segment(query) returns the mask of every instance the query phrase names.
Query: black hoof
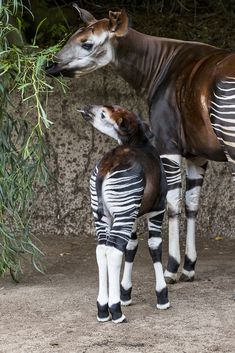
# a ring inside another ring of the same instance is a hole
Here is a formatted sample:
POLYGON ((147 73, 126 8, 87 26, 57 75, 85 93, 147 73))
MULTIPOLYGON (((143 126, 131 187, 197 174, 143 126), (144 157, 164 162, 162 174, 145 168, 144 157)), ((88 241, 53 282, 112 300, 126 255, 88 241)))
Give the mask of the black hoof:
POLYGON ((122 285, 120 285, 120 294, 121 304, 125 306, 126 305, 130 305, 132 301, 131 298, 132 287, 126 290, 124 289, 122 285))
POLYGON ((156 291, 157 301, 157 306, 160 310, 162 308, 164 309, 169 307, 170 305, 169 306, 168 293, 168 288, 166 287, 164 288, 160 291, 156 291))
POLYGON ((166 284, 175 284, 176 282, 176 280, 175 280, 170 277, 165 277, 166 284))
POLYGON ((97 310, 98 308, 97 320, 100 322, 105 322, 110 320, 110 318, 108 304, 102 305, 101 306, 97 300, 97 310))
POLYGON ((121 307, 121 303, 119 302, 115 304, 113 304, 113 305, 109 307, 109 311, 110 311, 112 317, 112 321, 115 323, 119 323, 124 321, 125 317, 122 313, 121 307))
POLYGON ((126 315, 122 315, 122 317, 118 319, 114 320, 113 318, 112 321, 112 322, 116 324, 125 323, 127 323, 127 320, 125 316, 126 315))
POLYGON ((183 273, 182 273, 180 277, 179 276, 179 281, 182 282, 193 282, 194 280, 194 276, 190 277, 189 277, 183 273))

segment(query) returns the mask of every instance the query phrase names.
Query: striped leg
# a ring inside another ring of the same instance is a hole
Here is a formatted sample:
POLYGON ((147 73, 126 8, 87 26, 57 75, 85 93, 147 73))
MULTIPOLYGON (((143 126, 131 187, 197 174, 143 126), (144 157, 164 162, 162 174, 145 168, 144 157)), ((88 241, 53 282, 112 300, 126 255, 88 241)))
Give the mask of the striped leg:
POLYGON ((110 312, 112 317, 112 321, 115 323, 120 323, 124 321, 125 321, 125 315, 123 315, 121 310, 120 295, 120 273, 123 254, 123 252, 114 247, 107 247, 107 258, 108 268, 109 290, 109 304, 108 302, 109 310, 110 312))
POLYGON ((99 217, 98 212, 99 208, 97 191, 96 186, 97 166, 93 171, 90 181, 91 204, 95 223, 97 239, 98 243, 96 250, 96 256, 99 273, 99 287, 97 301, 97 307, 98 311, 97 318, 98 321, 103 322, 110 320, 108 302, 108 275, 107 250, 106 242, 110 231, 110 219, 105 215, 99 217))
POLYGON ((161 157, 166 175, 168 186, 167 201, 169 224, 169 252, 167 268, 164 274, 167 283, 171 284, 176 282, 177 274, 178 269, 180 264, 180 256, 179 233, 179 216, 181 212, 182 191, 181 178, 181 156, 177 154, 175 155, 162 155, 161 157))
POLYGON ((109 309, 112 316, 112 321, 115 323, 119 323, 125 321, 125 317, 122 313, 121 307, 120 284, 120 275, 123 252, 124 254, 128 243, 128 239, 130 239, 135 220, 130 213, 128 216, 127 213, 125 217, 119 216, 114 217, 112 226, 109 237, 107 241, 108 248, 107 255, 108 268, 109 290, 109 309))
POLYGON ((210 116, 213 128, 223 148, 232 171, 233 179, 235 182, 235 77, 228 77, 223 80, 217 84, 211 104, 210 116))
POLYGON ((165 280, 163 272, 162 261, 162 242, 161 231, 164 214, 165 209, 160 211, 152 212, 147 215, 148 222, 149 236, 148 244, 150 253, 154 264, 155 275, 156 281, 157 308, 160 309, 165 309, 169 308, 170 304, 168 300, 168 291, 165 280))
POLYGON ((125 252, 125 262, 122 281, 121 284, 121 304, 125 306, 130 305, 132 301, 131 297, 132 285, 132 273, 133 263, 138 247, 138 241, 136 233, 136 223, 135 221, 131 236, 131 238, 128 242, 125 252))
POLYGON ((97 245, 96 251, 96 255, 99 272, 99 290, 97 300, 97 307, 98 311, 97 320, 101 322, 104 322, 109 320, 110 319, 109 315, 108 300, 108 266, 106 253, 107 249, 107 245, 101 244, 103 245, 97 245))
POLYGON ((116 171, 109 175, 103 182, 103 194, 104 202, 110 214, 112 215, 113 221, 106 245, 110 247, 107 253, 109 286, 109 309, 111 313, 113 322, 117 323, 125 321, 125 317, 122 313, 120 303, 120 275, 122 256, 125 252, 128 243, 131 238, 132 231, 138 214, 142 199, 145 184, 143 176, 140 170, 133 168, 116 171))
POLYGON ((199 205, 200 194, 207 165, 207 160, 199 157, 192 160, 186 160, 186 185, 185 204, 185 208, 187 220, 187 227, 186 248, 184 264, 182 274, 179 281, 193 281, 195 273, 195 266, 197 257, 195 241, 195 225, 197 213, 198 213, 199 205))
POLYGON ((96 250, 96 256, 99 273, 99 288, 97 300, 97 307, 98 311, 97 318, 98 321, 103 322, 107 321, 111 318, 109 317, 108 298, 108 273, 107 250, 107 245, 106 245, 108 237, 110 230, 110 222, 109 218, 104 215, 102 219, 98 219, 96 212, 93 207, 93 212, 95 216, 95 221, 96 231, 98 243, 96 250))

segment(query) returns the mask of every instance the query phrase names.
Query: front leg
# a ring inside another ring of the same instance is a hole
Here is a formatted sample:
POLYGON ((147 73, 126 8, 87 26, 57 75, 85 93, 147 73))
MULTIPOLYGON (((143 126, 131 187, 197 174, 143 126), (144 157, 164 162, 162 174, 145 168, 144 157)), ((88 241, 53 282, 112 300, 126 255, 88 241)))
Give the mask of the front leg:
POLYGON ((185 208, 187 220, 187 226, 186 247, 184 264, 182 274, 179 281, 189 282, 194 280, 195 272, 195 267, 197 256, 195 240, 195 227, 197 212, 198 214, 200 194, 207 165, 207 160, 202 158, 197 157, 192 160, 186 160, 186 185, 185 204, 185 208))
POLYGON ((177 274, 178 269, 180 264, 180 255, 179 232, 179 216, 181 213, 182 191, 181 176, 181 157, 179 154, 169 155, 161 155, 161 158, 166 175, 168 186, 167 200, 167 204, 169 227, 169 252, 167 268, 164 274, 167 283, 172 284, 176 282, 177 274))

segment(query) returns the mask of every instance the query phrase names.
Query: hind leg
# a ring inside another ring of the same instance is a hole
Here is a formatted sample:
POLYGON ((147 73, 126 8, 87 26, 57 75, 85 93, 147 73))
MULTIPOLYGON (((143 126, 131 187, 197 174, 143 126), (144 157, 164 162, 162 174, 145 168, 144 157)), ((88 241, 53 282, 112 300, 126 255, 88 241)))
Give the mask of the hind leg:
POLYGON ((96 252, 96 257, 98 266, 99 276, 99 287, 97 301, 97 311, 98 309, 97 320, 100 322, 104 322, 109 320, 110 319, 108 306, 108 266, 106 252, 107 248, 106 245, 97 245, 96 252))
POLYGON ((96 249, 96 258, 98 267, 99 279, 99 285, 97 301, 97 311, 98 309, 97 317, 98 322, 104 322, 110 319, 108 304, 108 273, 107 250, 107 240, 110 230, 111 219, 105 215, 101 216, 98 215, 99 206, 96 186, 96 182, 97 168, 95 168, 91 177, 90 182, 91 203, 95 225, 97 238, 98 243, 96 249))
POLYGON ((125 306, 130 305, 132 301, 131 297, 132 285, 132 272, 134 259, 137 252, 138 246, 138 241, 136 233, 136 223, 135 221, 131 236, 131 238, 128 242, 125 252, 125 262, 122 281, 121 282, 121 304, 125 306))
POLYGON ((98 242, 96 250, 96 256, 98 268, 99 276, 99 285, 97 301, 97 310, 98 308, 97 320, 100 322, 104 322, 109 320, 110 318, 108 304, 108 265, 107 252, 108 248, 106 244, 110 230, 110 222, 109 218, 104 215, 101 220, 95 217, 95 221, 96 231, 98 242))
POLYGON ((97 320, 100 322, 104 322, 109 320, 110 318, 108 304, 108 272, 107 247, 106 243, 110 229, 109 219, 103 216, 101 220, 95 218, 96 232, 98 240, 96 251, 96 256, 98 268, 99 276, 99 285, 97 301, 97 310, 98 308, 97 320))
POLYGON ((127 219, 125 221, 123 216, 115 216, 113 222, 109 237, 107 241, 107 259, 108 269, 109 291, 109 310, 112 316, 112 321, 115 323, 119 323, 125 321, 125 315, 122 314, 121 305, 120 277, 122 259, 123 255, 126 251, 127 246, 128 242, 131 237, 132 230, 136 219, 130 216, 125 218, 127 219))
POLYGON ((125 321, 125 315, 122 314, 120 299, 120 275, 123 252, 118 249, 112 246, 107 248, 107 254, 108 273, 109 287, 109 300, 108 304, 110 313, 111 313, 113 323, 120 323, 124 321, 125 321))
POLYGON ((142 172, 140 172, 139 168, 134 168, 130 169, 127 169, 116 171, 103 181, 103 194, 106 207, 113 220, 110 232, 106 244, 109 248, 107 254, 109 289, 109 309, 112 316, 112 321, 115 323, 123 322, 126 318, 122 313, 121 307, 120 288, 120 274, 122 258, 125 252, 133 230, 134 224, 138 215, 144 191, 144 180, 142 172))
POLYGON ((150 253, 152 258, 154 265, 156 284, 157 306, 158 309, 166 309, 170 307, 170 304, 168 298, 168 291, 165 280, 163 272, 162 259, 162 244, 161 229, 165 210, 161 210, 159 211, 152 212, 147 215, 148 222, 149 236, 148 244, 150 253))
POLYGON ((182 192, 181 179, 181 156, 177 154, 175 155, 161 155, 161 158, 166 175, 168 187, 167 200, 168 221, 169 227, 169 251, 167 267, 165 271, 164 275, 166 279, 167 283, 172 284, 176 282, 178 268, 179 268, 181 258, 180 255, 179 232, 179 217, 181 213, 182 192))
POLYGON ((185 258, 182 273, 179 280, 182 281, 189 282, 194 280, 195 271, 195 267, 197 256, 195 240, 195 231, 196 217, 198 212, 200 195, 201 190, 207 165, 207 160, 202 158, 197 157, 192 160, 186 160, 186 184, 185 205, 185 209, 187 221, 186 249, 185 254, 185 258))

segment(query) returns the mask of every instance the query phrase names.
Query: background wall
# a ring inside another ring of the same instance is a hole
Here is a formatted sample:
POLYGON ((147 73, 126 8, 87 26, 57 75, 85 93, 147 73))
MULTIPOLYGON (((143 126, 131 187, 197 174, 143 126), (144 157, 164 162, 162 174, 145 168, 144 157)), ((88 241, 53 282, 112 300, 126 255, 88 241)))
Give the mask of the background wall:
MULTIPOLYGON (((49 117, 54 123, 47 136, 51 154, 49 162, 50 169, 56 181, 51 182, 48 190, 40 188, 38 192, 38 197, 36 212, 34 216, 34 229, 39 235, 42 233, 64 235, 70 234, 85 237, 95 233, 91 215, 89 197, 89 179, 92 168, 105 151, 116 145, 114 141, 103 135, 86 123, 75 109, 88 104, 120 104, 136 112, 140 112, 146 120, 148 116, 146 103, 143 97, 138 97, 131 88, 108 67, 78 80, 68 80, 68 90, 67 94, 57 90, 50 96, 48 109, 49 117)), ((200 211, 198 217, 198 234, 207 237, 222 236, 235 237, 235 190, 231 175, 226 164, 210 162, 203 188, 200 211)), ((182 218, 182 236, 184 233, 184 222, 182 218)), ((143 227, 143 221, 140 226, 143 227)))

